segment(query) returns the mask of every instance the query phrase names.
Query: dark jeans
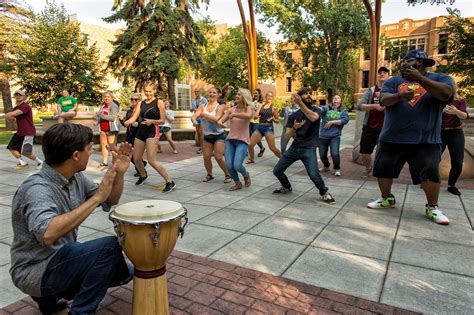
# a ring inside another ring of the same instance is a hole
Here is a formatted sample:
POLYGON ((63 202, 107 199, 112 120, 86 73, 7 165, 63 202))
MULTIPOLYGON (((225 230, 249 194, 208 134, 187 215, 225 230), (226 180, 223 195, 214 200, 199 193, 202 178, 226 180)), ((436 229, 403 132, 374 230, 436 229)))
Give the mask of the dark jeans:
POLYGON ((288 137, 288 140, 285 136, 286 132, 287 129, 285 125, 282 129, 282 133, 280 139, 280 145, 281 153, 283 154, 286 150, 288 144, 290 140, 288 137))
POLYGON ((278 162, 275 166, 273 170, 273 174, 278 178, 281 184, 285 188, 290 188, 291 186, 287 176, 284 173, 288 167, 292 165, 295 162, 299 160, 303 163, 310 178, 315 185, 318 189, 321 196, 322 196, 329 190, 325 185, 324 181, 320 175, 317 166, 317 162, 316 147, 311 147, 295 148, 293 144, 282 156, 278 162))
POLYGON ((42 278, 41 289, 42 298, 35 298, 36 301, 40 300, 44 303, 59 298, 63 298, 69 300, 73 300, 70 310, 70 314, 95 314, 97 308, 104 297, 108 288, 125 284, 131 280, 133 275, 132 266, 126 263, 122 253, 122 249, 114 236, 110 236, 82 243, 77 242, 64 245, 54 256, 48 264, 47 269, 42 278))
POLYGON ((335 138, 327 139, 319 139, 319 149, 320 157, 322 162, 325 167, 329 167, 330 163, 328 157, 328 149, 330 148, 331 157, 333 162, 333 168, 336 170, 340 170, 340 157, 339 153, 340 147, 340 137, 333 137, 335 138))
POLYGON ((448 186, 454 186, 462 173, 464 154, 465 139, 464 134, 462 129, 453 129, 449 130, 441 130, 442 146, 442 152, 444 152, 447 146, 450 155, 451 165, 448 182, 448 186))
MULTIPOLYGON (((250 136, 252 136, 252 134, 256 131, 259 124, 257 123, 250 123, 249 126, 250 136)), ((257 144, 261 150, 262 148, 263 150, 263 145, 261 141, 260 140, 257 144)))

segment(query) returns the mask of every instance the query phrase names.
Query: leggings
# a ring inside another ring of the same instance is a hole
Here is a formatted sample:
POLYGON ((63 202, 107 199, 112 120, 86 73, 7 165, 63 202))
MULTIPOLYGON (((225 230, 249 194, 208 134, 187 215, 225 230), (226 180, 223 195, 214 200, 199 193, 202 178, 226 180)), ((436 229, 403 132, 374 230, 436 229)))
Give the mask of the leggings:
POLYGON ((450 186, 454 186, 462 173, 464 154, 465 137, 462 129, 451 129, 447 130, 441 130, 442 146, 442 152, 444 152, 447 146, 450 155, 451 163, 451 168, 449 173, 448 184, 450 186))

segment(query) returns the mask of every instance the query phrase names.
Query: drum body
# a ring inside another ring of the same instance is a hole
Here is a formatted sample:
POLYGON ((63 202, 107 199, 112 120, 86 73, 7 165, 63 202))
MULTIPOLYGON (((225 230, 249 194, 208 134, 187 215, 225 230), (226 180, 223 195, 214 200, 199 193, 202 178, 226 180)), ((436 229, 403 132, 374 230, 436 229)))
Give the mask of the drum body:
POLYGON ((174 249, 178 236, 184 232, 184 227, 187 222, 187 210, 177 202, 161 200, 144 200, 125 204, 118 207, 110 213, 110 218, 113 222, 119 242, 127 256, 134 265, 133 314, 168 314, 168 297, 166 283, 166 260, 174 249), (184 221, 184 225, 180 224, 184 221))

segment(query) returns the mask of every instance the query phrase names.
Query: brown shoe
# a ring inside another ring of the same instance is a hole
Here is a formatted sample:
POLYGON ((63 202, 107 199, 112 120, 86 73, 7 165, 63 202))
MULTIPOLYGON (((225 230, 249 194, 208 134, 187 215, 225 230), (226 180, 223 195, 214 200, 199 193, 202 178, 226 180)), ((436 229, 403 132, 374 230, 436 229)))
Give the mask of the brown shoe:
POLYGON ((239 181, 239 183, 237 183, 229 189, 229 191, 233 191, 237 190, 242 189, 242 185, 239 181))
POLYGON ((251 181, 249 173, 248 172, 246 176, 244 176, 244 183, 245 187, 249 187, 251 185, 251 181))

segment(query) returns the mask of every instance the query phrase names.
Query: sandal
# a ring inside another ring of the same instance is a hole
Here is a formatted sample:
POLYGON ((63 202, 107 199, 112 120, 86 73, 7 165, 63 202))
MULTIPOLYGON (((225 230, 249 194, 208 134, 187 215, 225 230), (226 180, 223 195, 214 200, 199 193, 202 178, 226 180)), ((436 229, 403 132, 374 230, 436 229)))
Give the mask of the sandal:
POLYGON ((265 147, 264 146, 261 150, 260 148, 260 151, 257 156, 260 157, 262 157, 265 151, 265 147))
POLYGON ((209 175, 205 175, 207 176, 201 181, 206 182, 207 182, 214 179, 214 177, 213 176, 208 174, 209 175))
POLYGON ((249 187, 251 185, 251 181, 249 173, 248 172, 246 176, 244 176, 244 183, 245 187, 249 187))
POLYGON ((242 189, 242 185, 239 181, 239 183, 236 183, 234 186, 230 187, 229 191, 233 191, 237 190, 242 189))
POLYGON ((224 181, 224 183, 229 183, 233 180, 232 179, 230 175, 226 175, 224 181))
POLYGON ((107 167, 109 165, 107 164, 102 162, 102 164, 101 162, 98 166, 98 168, 104 167, 107 167))
POLYGON ((246 162, 246 164, 251 164, 255 163, 254 160, 248 159, 246 162))

